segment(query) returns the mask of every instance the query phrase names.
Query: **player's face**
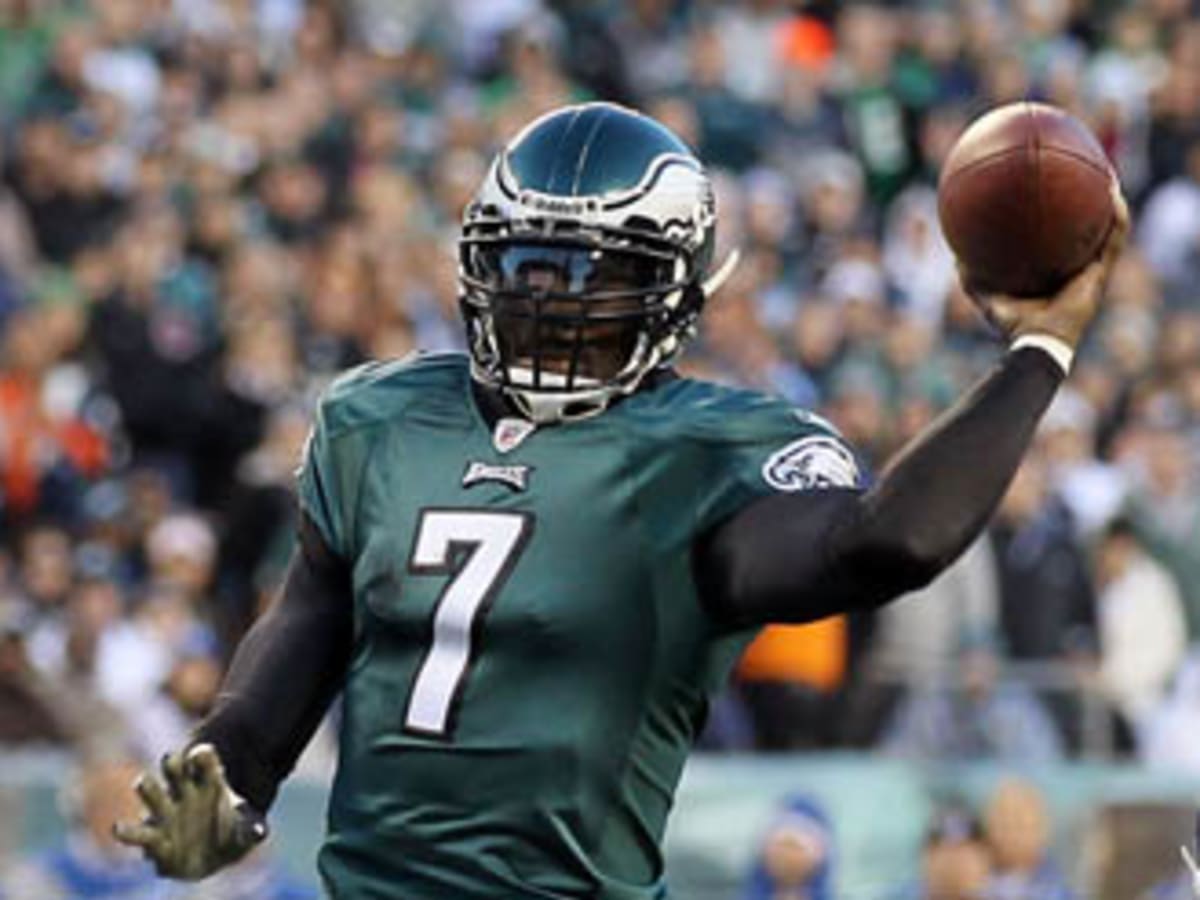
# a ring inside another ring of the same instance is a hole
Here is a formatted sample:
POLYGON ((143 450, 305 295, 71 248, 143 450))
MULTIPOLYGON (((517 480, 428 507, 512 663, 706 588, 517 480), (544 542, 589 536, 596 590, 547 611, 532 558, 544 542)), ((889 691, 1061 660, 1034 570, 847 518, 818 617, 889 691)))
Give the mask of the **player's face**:
POLYGON ((478 277, 495 292, 493 315, 501 353, 516 366, 588 379, 609 380, 622 371, 636 348, 648 292, 653 286, 669 283, 670 262, 640 255, 573 246, 509 245, 473 248, 472 265, 478 277))

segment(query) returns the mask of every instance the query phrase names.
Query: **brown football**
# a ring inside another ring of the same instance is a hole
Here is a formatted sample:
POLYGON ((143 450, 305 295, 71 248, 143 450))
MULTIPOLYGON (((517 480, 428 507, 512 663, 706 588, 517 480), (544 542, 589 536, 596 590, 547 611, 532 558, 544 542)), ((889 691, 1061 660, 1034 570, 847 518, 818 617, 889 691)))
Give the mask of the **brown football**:
POLYGON ((1021 102, 995 108, 972 123, 961 135, 948 156, 939 180, 939 214, 944 234, 973 284, 982 290, 1020 297, 1049 296, 1097 256, 1115 220, 1111 191, 1113 171, 1100 144, 1085 125, 1061 109, 1044 104, 1021 102))

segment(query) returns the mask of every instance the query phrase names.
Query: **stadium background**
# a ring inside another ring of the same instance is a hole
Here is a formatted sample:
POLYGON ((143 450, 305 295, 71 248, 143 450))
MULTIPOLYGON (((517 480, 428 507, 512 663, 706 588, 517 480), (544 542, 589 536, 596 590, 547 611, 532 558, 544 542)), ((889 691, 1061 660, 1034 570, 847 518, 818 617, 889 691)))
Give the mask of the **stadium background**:
MULTIPOLYGON (((982 812, 1007 778, 1029 779, 1021 831, 1047 802, 1055 883, 993 879, 996 896, 1129 898, 1176 873, 1200 773, 1200 315, 1200 12, 1190 0, 1036 0, 863 4, 662 0, 346 0, 0 0, 0 840, 0 897, 42 896, 58 850, 83 846, 124 803, 130 765, 178 744, 212 698, 228 650, 271 596, 292 541, 292 475, 314 397, 337 370, 366 358, 457 347, 453 243, 459 212, 500 141, 528 119, 561 103, 597 97, 635 104, 691 141, 715 172, 724 246, 743 248, 743 264, 715 300, 685 369, 779 393, 834 420, 875 471, 1001 352, 956 288, 953 264, 938 233, 933 184, 952 140, 981 109, 1023 97, 1055 102, 1090 122, 1114 161, 1136 214, 1135 237, 1113 276, 1106 308, 989 534, 936 586, 875 618, 770 632, 743 663, 688 773, 669 840, 671 876, 680 897, 737 897, 780 810, 803 794, 831 816, 833 897, 888 898, 917 876, 946 804, 982 812)), ((332 745, 325 727, 276 813, 277 846, 223 882, 184 895, 265 897, 283 881, 276 862, 309 886, 332 745)), ((119 897, 167 895, 133 876, 119 897)))

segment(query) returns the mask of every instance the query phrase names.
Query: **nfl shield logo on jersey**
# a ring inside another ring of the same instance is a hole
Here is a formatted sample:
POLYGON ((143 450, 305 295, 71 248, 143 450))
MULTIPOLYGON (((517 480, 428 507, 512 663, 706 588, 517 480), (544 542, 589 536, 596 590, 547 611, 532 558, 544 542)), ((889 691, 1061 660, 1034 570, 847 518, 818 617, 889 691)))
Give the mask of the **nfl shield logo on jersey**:
POLYGON ((534 431, 536 426, 528 420, 515 418, 502 418, 496 424, 493 434, 493 445, 499 453, 506 453, 516 448, 534 431))
POLYGON ((771 455, 762 467, 762 475, 770 486, 780 491, 791 492, 817 488, 840 487, 856 487, 859 483, 859 471, 853 455, 847 447, 835 438, 827 435, 805 437, 793 442, 771 455))

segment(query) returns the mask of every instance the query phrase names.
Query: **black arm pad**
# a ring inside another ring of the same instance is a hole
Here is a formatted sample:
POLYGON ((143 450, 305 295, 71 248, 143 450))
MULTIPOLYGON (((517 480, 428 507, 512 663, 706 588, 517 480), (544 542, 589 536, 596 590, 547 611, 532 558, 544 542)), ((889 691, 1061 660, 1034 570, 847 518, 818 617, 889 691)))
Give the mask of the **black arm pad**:
POLYGON ((291 770, 341 686, 351 655, 353 640, 353 599, 349 567, 329 551, 309 519, 302 518, 300 534, 301 546, 290 562, 280 598, 253 626, 238 647, 214 709, 195 731, 194 743, 209 742, 216 747, 231 786, 259 812, 265 813, 275 796, 278 786, 291 770))
POLYGON ((696 545, 694 566, 702 599, 715 618, 734 627, 777 621, 804 622, 855 609, 873 608, 927 583, 954 560, 984 528, 1017 469, 1039 421, 1064 376, 1045 352, 1031 348, 1008 354, 999 366, 901 453, 868 492, 833 489, 774 495, 756 502, 703 537, 696 545))

